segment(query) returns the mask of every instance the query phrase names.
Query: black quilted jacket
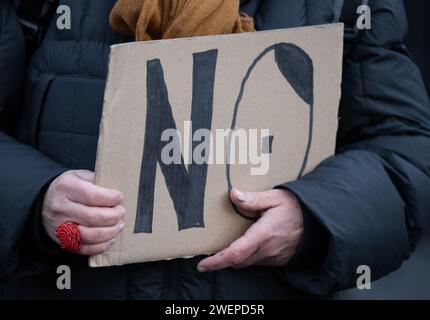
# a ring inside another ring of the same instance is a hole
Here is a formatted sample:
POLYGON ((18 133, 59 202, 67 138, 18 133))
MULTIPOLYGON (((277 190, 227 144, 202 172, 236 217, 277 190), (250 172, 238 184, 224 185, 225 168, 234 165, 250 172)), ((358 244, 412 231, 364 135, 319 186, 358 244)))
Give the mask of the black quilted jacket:
MULTIPOLYGON (((280 268, 254 267, 243 270, 224 270, 207 274, 199 274, 195 266, 201 258, 167 261, 91 270, 83 258, 61 252, 44 235, 38 221, 39 212, 32 210, 47 183, 65 170, 82 168, 92 170, 94 166, 110 45, 129 40, 114 32, 109 26, 108 17, 115 0, 60 0, 61 4, 69 5, 72 13, 72 30, 58 30, 53 20, 39 49, 30 57, 26 57, 25 46, 16 14, 8 0, 0 0, 0 288, 5 298, 148 298, 215 299, 238 298, 271 299, 326 295, 355 284, 357 267, 364 264, 371 267, 373 280, 398 268, 414 249, 426 217, 430 211, 430 108, 420 74, 403 45, 407 24, 402 0, 369 0, 372 11, 372 29, 362 33, 345 58, 337 153, 302 179, 285 185, 297 195, 307 215, 313 219, 313 226, 305 227, 305 233, 316 239, 301 250, 307 257, 298 264, 280 268), (56 267, 65 264, 72 269, 72 290, 56 290, 56 267)), ((283 28, 333 22, 336 18, 335 0, 249 0, 242 2, 242 9, 256 18, 257 29, 283 28)))

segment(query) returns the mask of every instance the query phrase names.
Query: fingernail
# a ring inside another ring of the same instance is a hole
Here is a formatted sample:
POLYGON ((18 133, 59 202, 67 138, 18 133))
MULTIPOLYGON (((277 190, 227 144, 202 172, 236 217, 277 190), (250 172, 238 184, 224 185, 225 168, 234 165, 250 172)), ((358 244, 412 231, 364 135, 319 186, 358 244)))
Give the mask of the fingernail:
POLYGON ((241 202, 245 202, 246 201, 245 194, 239 191, 240 190, 235 190, 235 192, 237 200, 241 202))
POLYGON ((123 230, 125 226, 124 223, 121 223, 119 227, 120 231, 122 231, 123 230))
POLYGON ((122 202, 124 199, 124 195, 122 192, 119 197, 120 201, 122 202))

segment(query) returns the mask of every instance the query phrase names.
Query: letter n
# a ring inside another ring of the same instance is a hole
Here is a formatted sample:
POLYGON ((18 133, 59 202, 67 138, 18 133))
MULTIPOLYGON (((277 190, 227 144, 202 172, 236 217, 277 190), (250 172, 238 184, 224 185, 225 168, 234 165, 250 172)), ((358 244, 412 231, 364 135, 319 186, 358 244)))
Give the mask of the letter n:
MULTIPOLYGON (((207 163, 201 164, 192 163, 186 168, 182 156, 180 164, 173 163, 168 165, 164 164, 161 158, 161 151, 168 142, 161 140, 163 130, 176 129, 176 125, 169 100, 167 87, 165 82, 163 68, 159 59, 147 61, 147 109, 144 147, 141 168, 136 218, 134 230, 135 233, 152 233, 155 182, 157 163, 159 164, 170 196, 176 212, 179 230, 200 227, 204 227, 204 197, 208 167, 207 163)), ((193 83, 191 120, 192 124, 192 134, 199 129, 211 129, 212 121, 214 84, 218 50, 211 50, 206 52, 194 53, 193 58, 193 83)), ((193 151, 198 143, 193 142, 193 151)))

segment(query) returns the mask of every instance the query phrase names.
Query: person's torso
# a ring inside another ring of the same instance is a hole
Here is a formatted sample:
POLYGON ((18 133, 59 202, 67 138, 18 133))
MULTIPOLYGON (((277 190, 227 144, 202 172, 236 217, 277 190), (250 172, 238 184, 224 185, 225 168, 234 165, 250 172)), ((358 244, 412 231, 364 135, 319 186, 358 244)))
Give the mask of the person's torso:
MULTIPOLYGON (((59 5, 69 5, 71 16, 71 29, 58 30, 56 22, 58 15, 54 16, 42 43, 29 63, 26 94, 23 113, 20 122, 20 139, 38 149, 44 154, 71 169, 94 169, 99 129, 110 48, 114 44, 133 40, 117 34, 110 28, 108 16, 116 0, 91 1, 87 0, 74 1, 62 0, 59 5)), ((130 298, 227 299, 232 298, 269 299, 299 297, 301 293, 286 285, 284 276, 287 271, 280 268, 254 267, 243 270, 224 270, 208 274, 199 274, 196 269, 199 258, 132 265, 118 268, 89 269, 82 260, 74 261, 51 260, 40 257, 22 268, 31 277, 39 271, 52 281, 40 280, 39 287, 32 289, 23 276, 13 287, 21 296, 25 291, 27 296, 36 298, 46 296, 57 298, 130 298), (56 265, 70 263, 72 267, 72 290, 59 291, 55 287, 56 265)), ((255 17, 257 29, 261 30, 329 23, 334 21, 334 0, 246 0, 242 2, 242 10, 255 17)))

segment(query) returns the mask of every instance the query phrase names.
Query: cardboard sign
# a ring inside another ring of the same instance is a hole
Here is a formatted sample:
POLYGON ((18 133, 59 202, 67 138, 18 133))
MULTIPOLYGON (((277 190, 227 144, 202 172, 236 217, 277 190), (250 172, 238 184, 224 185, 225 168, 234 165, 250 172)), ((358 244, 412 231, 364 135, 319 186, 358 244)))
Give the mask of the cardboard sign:
POLYGON ((104 107, 101 125, 96 170, 96 184, 122 191, 125 195, 124 205, 126 209, 125 229, 115 244, 106 253, 89 258, 92 267, 117 265, 207 254, 223 249, 245 232, 252 222, 238 214, 229 200, 228 193, 232 186, 244 191, 264 191, 291 180, 297 179, 334 153, 338 122, 343 46, 343 24, 329 25, 243 34, 123 44, 112 47, 104 107))

